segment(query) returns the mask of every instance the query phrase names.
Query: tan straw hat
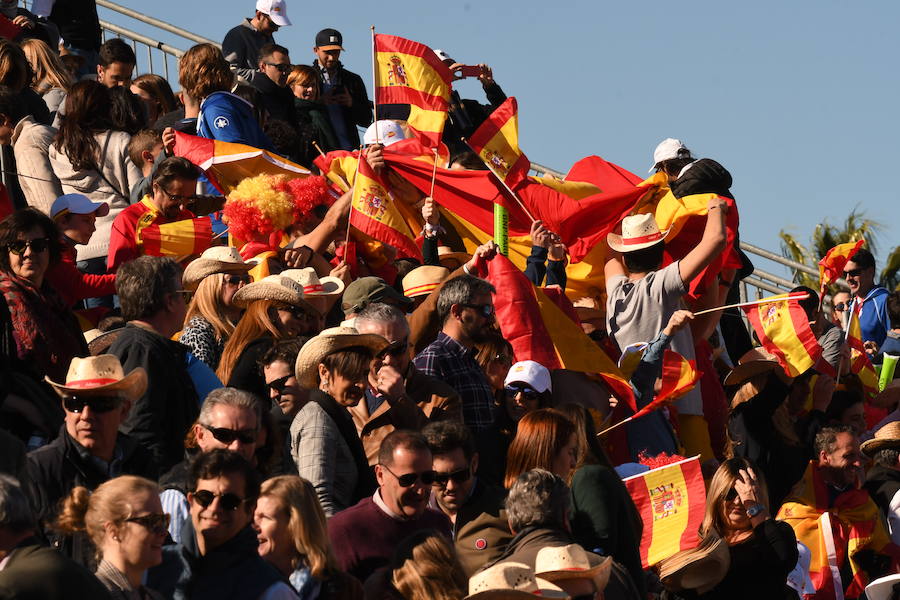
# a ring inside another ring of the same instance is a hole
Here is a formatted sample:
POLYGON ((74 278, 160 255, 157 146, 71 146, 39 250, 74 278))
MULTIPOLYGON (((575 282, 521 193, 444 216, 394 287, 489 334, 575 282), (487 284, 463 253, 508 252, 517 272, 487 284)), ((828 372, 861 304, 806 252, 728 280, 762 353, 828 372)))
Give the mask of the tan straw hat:
POLYGON ((659 563, 659 576, 664 586, 671 591, 690 590, 696 590, 698 594, 703 594, 715 587, 725 577, 730 565, 730 551, 726 542, 717 535, 711 531, 696 549, 679 552, 659 563))
POLYGON ((599 308, 597 300, 588 296, 584 296, 574 301, 573 306, 580 321, 601 320, 605 318, 605 312, 599 308))
POLYGON ((775 355, 761 347, 757 347, 750 350, 740 357, 737 366, 732 369, 728 374, 723 381, 723 385, 728 386, 738 385, 748 380, 757 375, 777 370, 780 366, 775 355))
POLYGON ((318 315, 318 310, 305 300, 302 287, 295 280, 279 275, 270 275, 260 280, 249 284, 236 291, 232 299, 232 303, 239 308, 246 308, 251 302, 261 300, 269 300, 302 308, 318 315))
POLYGON ((217 246, 206 249, 198 258, 194 260, 185 268, 182 279, 184 289, 195 290, 201 281, 208 276, 218 273, 247 273, 254 265, 244 262, 236 248, 228 246, 217 246))
POLYGON ((443 266, 425 265, 416 268, 409 272, 402 280, 403 290, 404 296, 411 298, 428 294, 436 288, 445 279, 449 276, 449 270, 443 266))
POLYGON ((330 276, 319 277, 314 268, 310 267, 299 269, 291 269, 285 270, 280 273, 281 276, 291 278, 303 287, 304 296, 327 296, 338 295, 344 292, 345 286, 344 282, 338 278, 330 276))
POLYGON ((900 574, 893 574, 875 580, 868 584, 865 589, 865 593, 867 600, 890 600, 897 597, 895 590, 900 590, 900 574))
POLYGON ((613 250, 623 253, 630 252, 650 247, 664 240, 669 232, 661 233, 652 213, 626 216, 622 222, 622 234, 609 233, 606 238, 609 245, 613 250))
POLYGON ((888 448, 892 449, 896 449, 900 448, 900 421, 894 421, 883 426, 876 431, 873 438, 866 441, 861 444, 861 451, 868 456, 871 457, 880 450, 888 448))
POLYGON ((535 560, 535 575, 551 582, 572 579, 593 579, 597 591, 603 591, 608 583, 612 561, 610 557, 585 551, 579 544, 570 544, 565 546, 547 547, 542 548, 538 553, 535 560))
POLYGON ((318 366, 326 356, 338 351, 353 347, 363 347, 371 350, 373 356, 388 346, 389 342, 379 335, 373 334, 360 334, 356 329, 347 327, 332 327, 324 330, 304 344, 299 353, 295 365, 295 374, 300 386, 307 389, 315 389, 317 384, 317 372, 318 366))
POLYGON ((535 576, 533 569, 524 563, 512 562, 503 562, 479 572, 472 576, 469 580, 469 593, 463 600, 475 600, 532 599, 536 597, 555 598, 569 598, 568 594, 556 585, 535 576))
POLYGON ((71 395, 110 395, 117 392, 130 399, 134 399, 140 396, 145 392, 147 385, 147 373, 141 366, 136 368, 126 375, 118 357, 108 354, 102 354, 84 358, 74 357, 71 362, 66 377, 65 383, 57 383, 46 377, 44 378, 60 396, 71 395))
POLYGON ((439 261, 448 260, 455 260, 463 264, 467 262, 471 257, 471 255, 465 252, 458 252, 453 250, 448 246, 438 246, 438 255, 439 261))

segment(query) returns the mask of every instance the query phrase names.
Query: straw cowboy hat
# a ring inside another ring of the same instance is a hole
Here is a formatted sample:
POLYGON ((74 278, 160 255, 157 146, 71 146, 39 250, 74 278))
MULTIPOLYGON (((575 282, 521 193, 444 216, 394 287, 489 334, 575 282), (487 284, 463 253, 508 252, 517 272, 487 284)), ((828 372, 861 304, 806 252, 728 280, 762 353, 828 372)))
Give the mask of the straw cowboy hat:
POLYGON ((469 261, 471 255, 465 252, 460 252, 454 251, 448 246, 438 246, 438 255, 439 261, 448 260, 455 260, 463 264, 469 261))
POLYGON ((709 533, 696 549, 679 552, 659 563, 659 576, 664 586, 671 591, 690 590, 696 590, 698 594, 703 594, 715 587, 725 576, 730 566, 730 551, 726 542, 714 533, 709 533))
POLYGON ((894 421, 883 426, 876 431, 873 438, 862 443, 861 447, 861 451, 865 454, 870 457, 882 449, 896 449, 900 448, 900 421, 894 421))
POLYGON ((279 275, 270 275, 260 280, 249 284, 236 291, 232 299, 232 303, 239 308, 246 308, 251 302, 259 300, 269 300, 302 308, 315 314, 319 311, 304 299, 303 289, 295 280, 279 275))
POLYGON ((761 347, 757 347, 750 350, 740 357, 737 366, 732 369, 728 374, 723 381, 723 386, 729 386, 738 385, 760 374, 778 370, 780 366, 775 355, 761 347))
POLYGON ((534 599, 536 596, 548 598, 570 598, 567 594, 559 587, 543 579, 535 577, 533 569, 524 563, 512 562, 502 562, 475 574, 469 580, 469 593, 463 600, 476 600, 534 599))
POLYGON ((344 292, 345 286, 344 282, 340 278, 329 276, 319 277, 314 268, 310 267, 299 269, 290 269, 282 271, 279 275, 292 279, 303 287, 303 293, 307 296, 327 296, 338 295, 344 292))
POLYGON ((894 574, 874 580, 865 587, 865 593, 868 600, 890 600, 897 597, 895 590, 900 591, 900 574, 894 574))
POLYGON ((443 266, 425 265, 412 270, 402 279, 403 291, 404 296, 410 298, 427 295, 433 290, 445 279, 449 276, 449 270, 443 266))
POLYGON ((363 347, 371 350, 373 355, 377 354, 390 344, 381 335, 371 334, 360 334, 356 329, 347 327, 332 327, 324 330, 304 344, 299 353, 295 363, 295 374, 300 386, 307 389, 315 389, 317 385, 318 366, 327 355, 352 347, 363 347))
POLYGON ((621 253, 631 252, 652 246, 664 240, 668 233, 660 232, 653 213, 626 216, 622 222, 622 234, 608 233, 607 242, 612 249, 621 253))
POLYGON ((147 385, 147 373, 141 366, 136 368, 126 375, 117 356, 106 354, 83 358, 75 357, 71 362, 66 377, 65 383, 57 383, 45 376, 45 379, 53 388, 59 396, 74 395, 106 395, 119 394, 133 400, 141 396, 145 392, 147 385))
POLYGON ((556 582, 571 579, 593 579, 597 591, 602 591, 608 583, 612 561, 611 557, 600 555, 585 551, 579 544, 571 544, 566 546, 548 547, 542 548, 538 553, 535 560, 535 570, 536 576, 551 582, 556 582))
POLYGON ((201 281, 208 276, 219 273, 246 273, 254 266, 245 262, 241 257, 237 249, 229 246, 217 246, 206 249, 198 258, 194 260, 185 268, 182 279, 184 289, 195 290, 201 281))

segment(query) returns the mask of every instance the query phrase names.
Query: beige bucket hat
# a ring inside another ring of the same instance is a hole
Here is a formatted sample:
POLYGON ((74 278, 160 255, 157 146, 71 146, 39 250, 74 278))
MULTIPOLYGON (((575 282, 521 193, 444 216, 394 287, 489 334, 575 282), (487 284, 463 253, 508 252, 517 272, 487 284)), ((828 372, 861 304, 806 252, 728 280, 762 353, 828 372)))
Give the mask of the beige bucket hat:
POLYGON ((109 395, 115 393, 119 393, 132 400, 138 398, 145 392, 147 385, 147 372, 141 367, 136 368, 126 375, 118 357, 108 354, 82 358, 76 357, 72 359, 66 377, 65 383, 57 383, 45 376, 45 379, 53 388, 59 396, 74 395, 109 395))
POLYGON ((318 315, 318 310, 311 304, 304 299, 303 288, 293 279, 279 275, 270 275, 260 280, 249 284, 236 291, 231 302, 239 308, 246 308, 251 302, 259 300, 270 300, 302 308, 318 315))
POLYGON ((182 278, 184 290, 195 290, 201 281, 208 276, 219 273, 247 273, 254 265, 246 263, 242 258, 236 248, 228 246, 217 246, 206 249, 198 258, 194 260, 185 268, 182 278))
POLYGON ((523 563, 513 562, 503 562, 475 574, 469 580, 469 593, 463 600, 476 600, 534 599, 536 597, 565 599, 570 597, 562 589, 550 582, 535 576, 534 571, 531 567, 523 563))
POLYGON ((623 253, 631 252, 650 247, 664 240, 668 232, 663 233, 659 229, 653 214, 647 213, 625 217, 622 222, 622 235, 611 233, 607 234, 607 242, 613 250, 623 253))
POLYGON ((314 268, 310 267, 299 269, 291 269, 285 270, 280 273, 281 276, 291 278, 303 287, 304 296, 329 296, 342 294, 345 288, 345 284, 341 279, 331 276, 319 277, 314 268))
POLYGON ((740 357, 738 365, 731 370, 723 381, 723 385, 728 386, 738 385, 760 374, 777 370, 780 366, 775 355, 761 347, 757 347, 750 350, 740 357))
POLYGON ((381 351, 389 345, 388 341, 379 335, 373 334, 360 334, 356 329, 348 327, 332 327, 324 330, 304 344, 299 353, 295 363, 295 375, 300 386, 307 389, 314 389, 317 384, 317 372, 318 366, 326 356, 344 349, 354 347, 362 347, 370 349, 373 356, 381 351))

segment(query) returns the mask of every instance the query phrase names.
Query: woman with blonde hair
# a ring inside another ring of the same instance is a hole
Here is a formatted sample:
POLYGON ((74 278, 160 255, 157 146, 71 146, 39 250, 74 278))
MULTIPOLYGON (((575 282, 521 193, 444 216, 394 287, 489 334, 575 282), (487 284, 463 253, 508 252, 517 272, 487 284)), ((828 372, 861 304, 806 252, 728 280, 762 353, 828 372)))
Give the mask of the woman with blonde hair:
POLYGON ((110 480, 102 484, 92 493, 83 487, 75 487, 64 501, 55 527, 68 534, 85 532, 95 547, 99 564, 95 575, 116 600, 162 599, 161 595, 145 587, 141 583, 146 570, 162 563, 162 547, 165 541, 169 515, 163 513, 157 484, 141 477, 125 475, 110 480))
POLYGON ((67 92, 74 80, 59 55, 52 50, 44 41, 34 38, 30 38, 22 41, 20 45, 32 69, 34 76, 31 86, 34 91, 42 97, 51 114, 51 119, 55 119, 57 111, 64 102, 67 92))
POLYGON ((422 530, 410 536, 398 546, 391 563, 391 582, 394 588, 404 600, 460 600, 465 596, 468 585, 467 579, 451 542, 435 530, 422 530))
POLYGON ((208 249, 186 267, 182 279, 185 290, 195 290, 187 310, 184 327, 179 341, 189 347, 193 355, 214 370, 218 368, 223 350, 241 316, 241 309, 233 304, 233 298, 237 291, 250 282, 248 272, 253 265, 245 263, 235 248, 218 246, 208 249))
POLYGON ((288 579, 302 600, 352 599, 362 597, 362 586, 355 578, 339 570, 328 536, 325 516, 312 484, 301 477, 285 475, 272 478, 262 484, 253 519, 259 545, 258 550, 260 556, 278 569, 288 579))

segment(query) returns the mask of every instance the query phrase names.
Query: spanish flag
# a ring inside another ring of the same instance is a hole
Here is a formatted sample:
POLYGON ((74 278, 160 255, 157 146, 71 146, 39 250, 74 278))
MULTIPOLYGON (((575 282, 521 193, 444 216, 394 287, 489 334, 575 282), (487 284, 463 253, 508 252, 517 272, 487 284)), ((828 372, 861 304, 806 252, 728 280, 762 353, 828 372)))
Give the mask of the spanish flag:
MULTIPOLYGON (((850 349, 850 370, 859 377, 864 391, 869 398, 876 396, 879 392, 878 376, 865 349, 864 343, 862 339, 861 328, 859 321, 859 309, 851 312, 848 324, 846 341, 850 349)), ((858 305, 860 310, 862 305, 858 305)))
POLYGON ((675 351, 666 349, 663 356, 661 383, 661 387, 653 401, 635 414, 633 418, 637 418, 654 410, 662 404, 671 402, 679 398, 695 387, 700 378, 695 361, 690 361, 675 351))
POLYGON ((319 168, 322 175, 344 192, 349 191, 353 183, 356 174, 358 158, 358 151, 347 151, 340 150, 327 153, 323 156, 319 156, 314 159, 314 164, 319 168))
POLYGON ((820 283, 820 289, 823 293, 827 286, 833 283, 842 276, 845 266, 862 246, 865 242, 864 238, 857 241, 840 244, 828 250, 825 256, 819 261, 820 283))
POLYGON ((500 179, 504 181, 513 190, 527 178, 530 167, 530 162, 518 146, 518 112, 517 101, 513 96, 506 100, 484 121, 470 138, 468 142, 471 147, 500 179))
POLYGON ((810 327, 808 318, 802 307, 798 304, 797 297, 805 297, 802 293, 778 295, 766 298, 766 302, 742 307, 754 329, 761 344, 766 350, 775 355, 788 377, 796 377, 814 366, 821 356, 822 349, 810 327))
POLYGON ((398 201, 390 194, 390 185, 375 173, 363 156, 358 162, 358 170, 353 186, 353 195, 350 214, 350 224, 366 234, 384 243, 395 247, 398 251, 398 257, 414 257, 422 260, 421 250, 415 242, 416 235, 409 226, 409 215, 403 214, 412 210, 398 201))
POLYGON ((698 456, 638 474, 623 480, 643 522, 643 531, 639 549, 643 567, 647 569, 679 552, 695 548, 699 543, 698 531, 705 512, 705 487, 698 456))
POLYGON ((164 256, 183 257, 200 254, 212 245, 212 226, 210 216, 183 220, 162 224, 156 224, 140 227, 140 221, 136 230, 136 241, 143 254, 153 256, 164 256))
POLYGON ((398 118, 391 109, 399 105, 408 105, 407 124, 428 147, 436 147, 440 142, 450 98, 452 75, 449 69, 428 46, 396 36, 377 34, 374 41, 375 63, 375 101, 381 118, 398 118), (381 105, 395 105, 384 110, 381 105))

